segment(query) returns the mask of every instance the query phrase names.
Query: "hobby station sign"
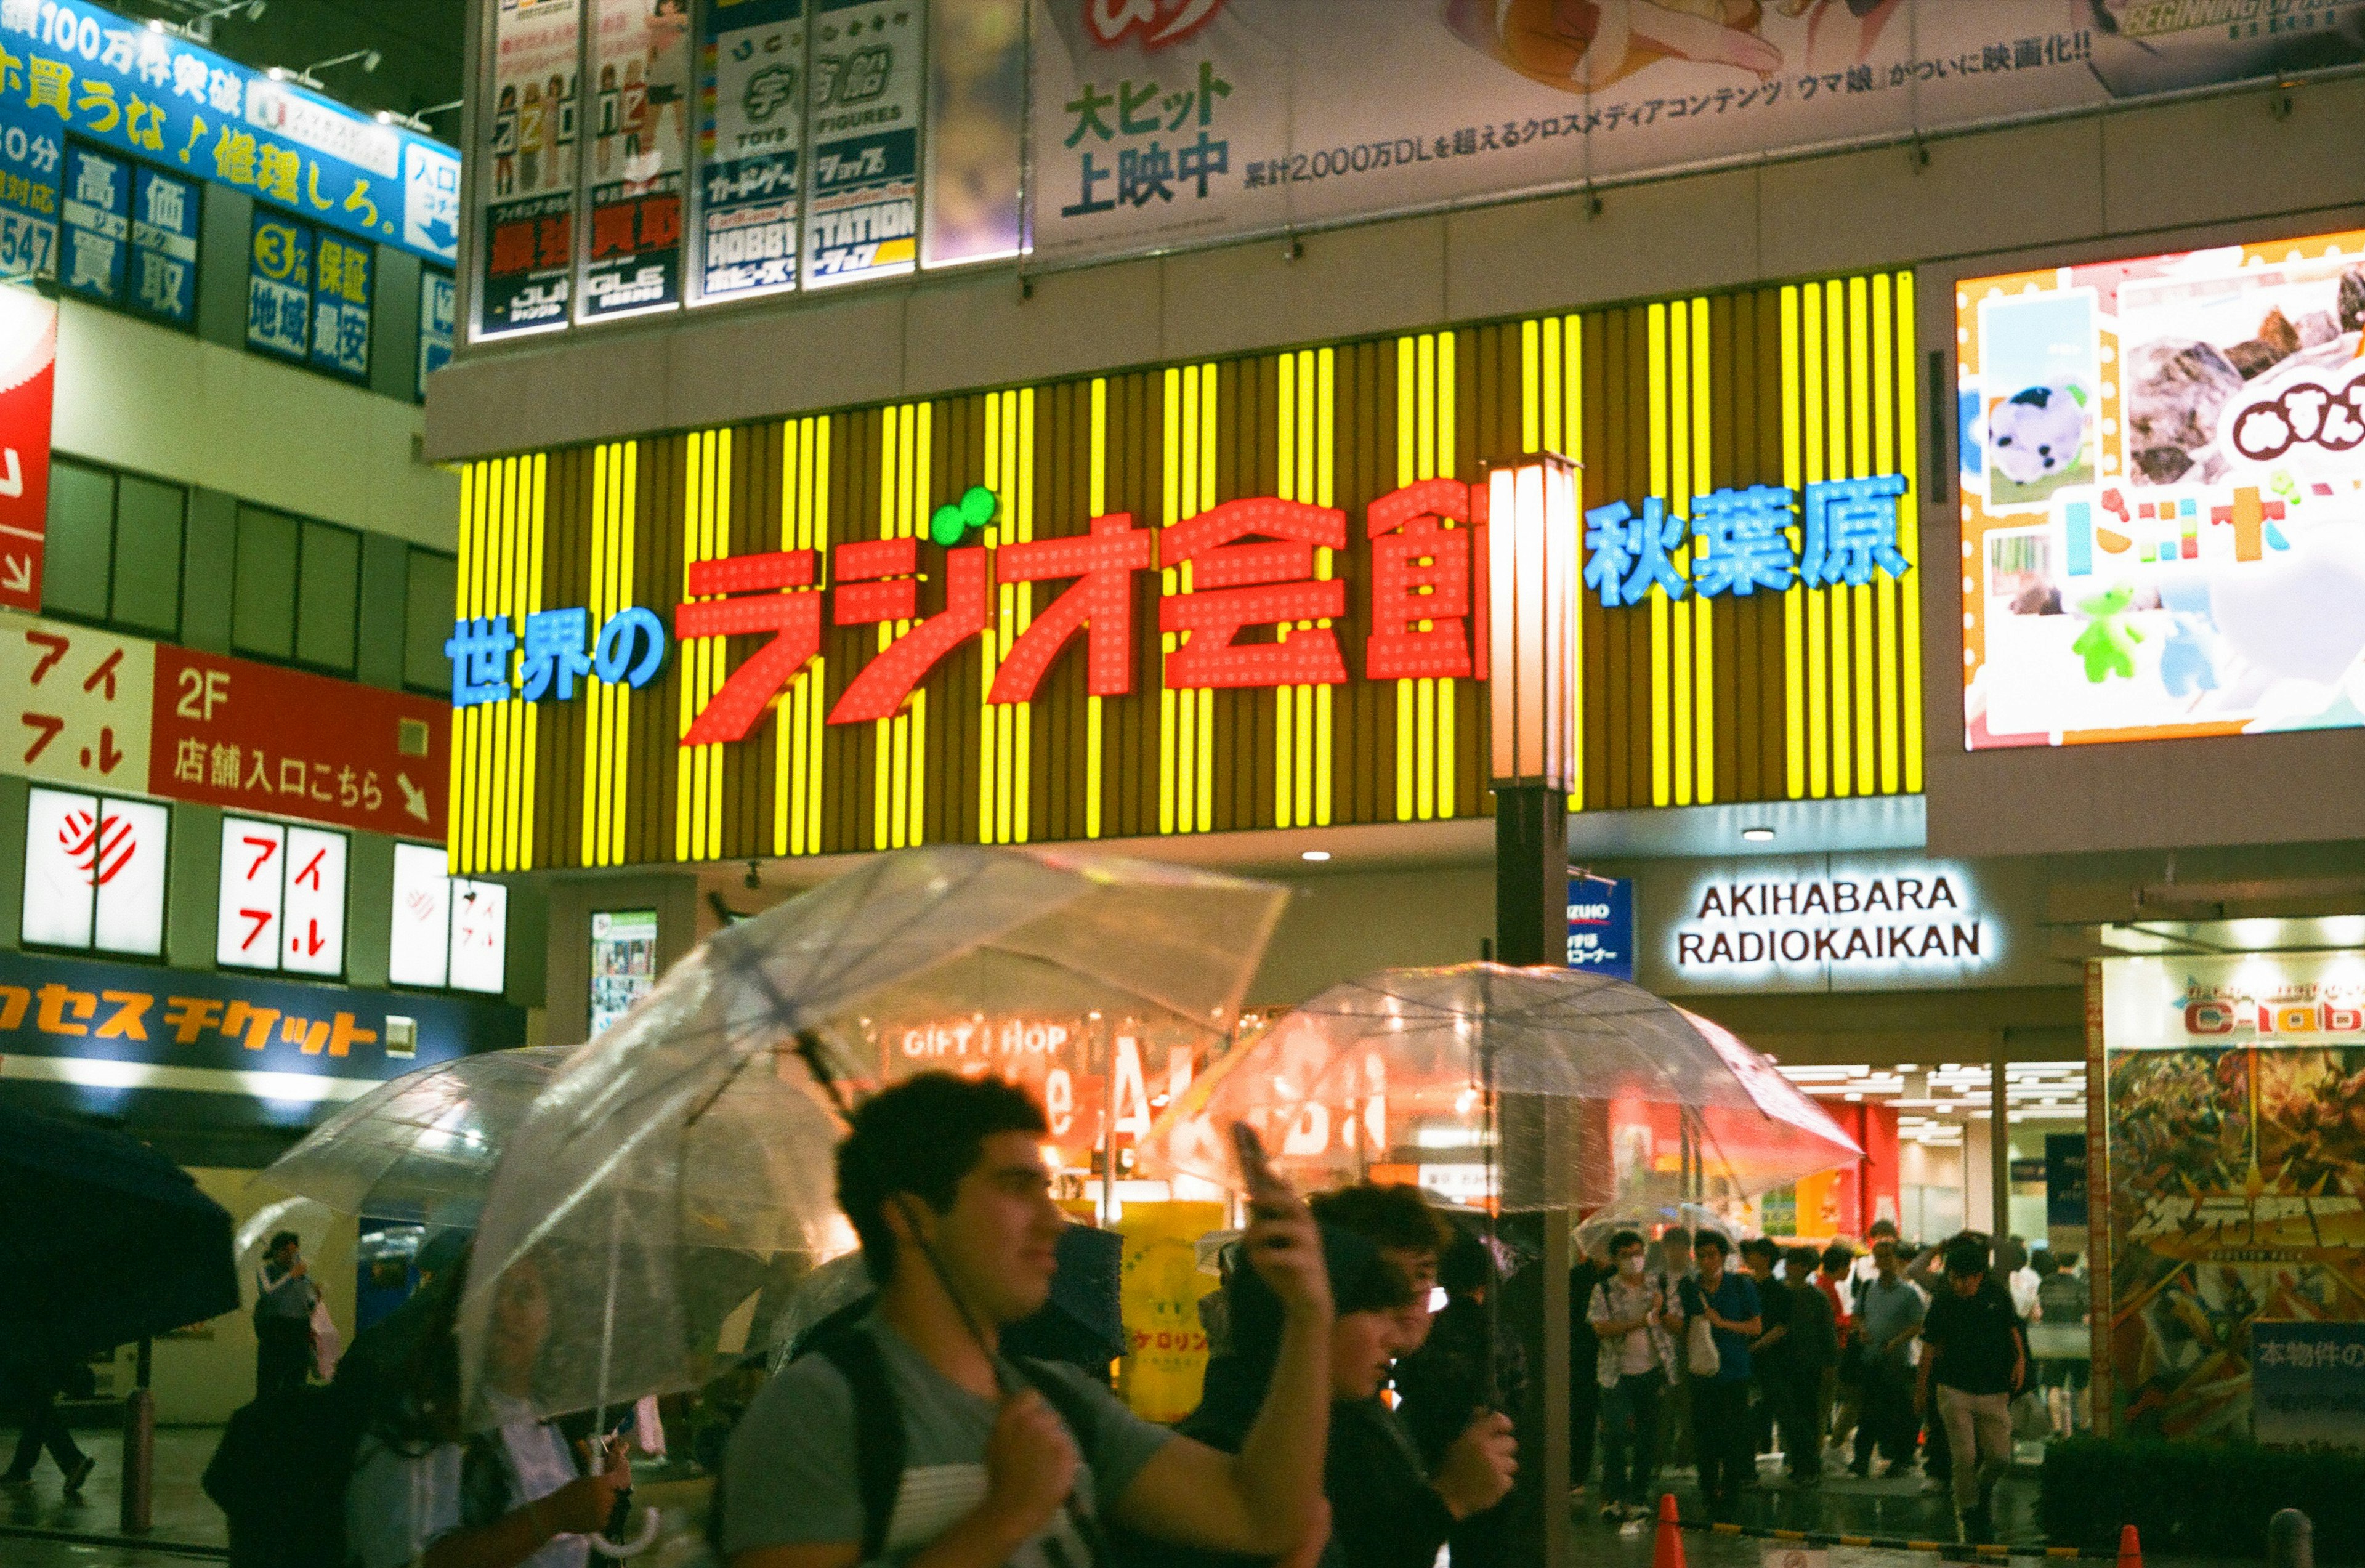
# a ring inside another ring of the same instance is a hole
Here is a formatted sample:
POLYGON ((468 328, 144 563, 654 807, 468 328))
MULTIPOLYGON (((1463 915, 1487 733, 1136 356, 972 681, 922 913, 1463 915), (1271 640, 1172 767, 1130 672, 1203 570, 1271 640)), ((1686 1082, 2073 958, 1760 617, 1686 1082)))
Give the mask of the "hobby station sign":
POLYGON ((1676 975, 1697 988, 1820 974, 1834 979, 1976 974, 2001 959, 2001 924, 1984 906, 1971 868, 1956 863, 1883 864, 1874 868, 1777 862, 1762 867, 1719 867, 1692 880, 1681 916, 1667 931, 1665 960, 1676 975))

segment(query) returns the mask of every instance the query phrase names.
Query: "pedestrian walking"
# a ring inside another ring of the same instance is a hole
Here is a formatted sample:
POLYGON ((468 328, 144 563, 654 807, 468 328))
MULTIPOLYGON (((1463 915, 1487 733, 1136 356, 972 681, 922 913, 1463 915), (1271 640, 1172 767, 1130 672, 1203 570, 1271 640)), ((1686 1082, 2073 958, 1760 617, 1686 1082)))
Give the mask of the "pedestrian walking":
POLYGON ((1793 1296, 1774 1278, 1781 1249, 1770 1239, 1761 1237, 1743 1241, 1739 1250, 1743 1265, 1757 1290, 1763 1330, 1751 1348, 1754 1388, 1750 1417, 1753 1457, 1773 1451, 1777 1446, 1780 1413, 1788 1397, 1792 1360, 1789 1342, 1793 1296))
POLYGON ((95 1383, 86 1363, 57 1364, 53 1359, 34 1353, 21 1345, 10 1345, 6 1366, 0 1366, 0 1394, 16 1416, 20 1433, 11 1463, 0 1474, 0 1487, 21 1489, 31 1485, 41 1452, 46 1450, 64 1478, 64 1495, 70 1499, 78 1498, 96 1462, 80 1450, 56 1404, 62 1394, 89 1395, 95 1383))
POLYGON ((299 1237, 293 1230, 281 1230, 273 1236, 257 1273, 258 1297, 252 1315, 257 1343, 256 1394, 258 1398, 286 1388, 299 1388, 307 1384, 314 1361, 311 1319, 320 1292, 309 1277, 308 1262, 301 1256, 299 1237))
POLYGON ((1913 1345, 1922 1327, 1926 1303, 1919 1289, 1901 1276, 1897 1239, 1886 1235, 1873 1244, 1874 1276, 1857 1292, 1855 1323, 1862 1372, 1862 1412, 1855 1430, 1852 1473, 1866 1477, 1876 1448, 1887 1462, 1887 1475, 1899 1476, 1912 1472, 1918 1420, 1914 1409, 1913 1345))
POLYGON ((1797 1484, 1811 1485, 1821 1481, 1826 1415, 1821 1402, 1827 1378, 1833 1373, 1839 1352, 1837 1330, 1830 1305, 1816 1282, 1821 1258, 1811 1247, 1796 1247, 1784 1255, 1784 1288, 1789 1295, 1790 1320, 1786 1361, 1778 1370, 1781 1382, 1777 1405, 1787 1471, 1797 1484))
POLYGON ((1990 1274, 1986 1246, 1965 1236, 1949 1243, 1945 1257, 1945 1286, 1929 1306, 1921 1332, 1925 1348, 1916 1389, 1916 1410, 1934 1406, 1946 1435, 1953 1493, 1967 1541, 1984 1543, 1991 1532, 1984 1489, 1987 1468, 2010 1462, 2012 1444, 2009 1402, 2024 1383, 2027 1367, 2024 1329, 2006 1287, 1990 1274))
POLYGON ((1854 1250, 1843 1240, 1834 1240, 1823 1249, 1813 1279, 1832 1313, 1838 1347, 1838 1357, 1825 1375, 1817 1401, 1817 1423, 1827 1443, 1835 1446, 1845 1443, 1858 1419, 1862 1380, 1860 1350, 1854 1327, 1854 1283, 1850 1276, 1855 1260, 1854 1250))
POLYGON ((2077 1271, 2078 1253, 2046 1250, 2035 1253, 2031 1261, 2040 1277, 2037 1299, 2040 1321, 2028 1326, 2029 1342, 2055 1434, 2067 1437, 2089 1424, 2084 1406, 2090 1374, 2090 1294, 2088 1281, 2077 1271))
POLYGON ((1591 1384, 1597 1392, 1603 1462, 1600 1517, 1605 1521, 1632 1521, 1649 1517, 1658 1458, 1658 1428, 1661 1394, 1676 1374, 1672 1343, 1665 1330, 1666 1302, 1663 1287, 1645 1271, 1645 1244, 1640 1233, 1630 1229, 1612 1234, 1606 1247, 1611 1268, 1591 1293, 1584 1313, 1595 1340, 1596 1359, 1591 1384))
POLYGON ((1749 1395, 1752 1380, 1751 1345, 1763 1332, 1759 1292, 1748 1277, 1727 1268, 1729 1243, 1722 1234, 1703 1228, 1693 1244, 1697 1275, 1683 1282, 1678 1292, 1684 1321, 1706 1320, 1716 1354, 1716 1371, 1704 1375, 1694 1371, 1688 1380, 1693 1440, 1701 1486, 1712 1521, 1738 1523, 1738 1494, 1754 1476, 1754 1458, 1750 1428, 1749 1395))

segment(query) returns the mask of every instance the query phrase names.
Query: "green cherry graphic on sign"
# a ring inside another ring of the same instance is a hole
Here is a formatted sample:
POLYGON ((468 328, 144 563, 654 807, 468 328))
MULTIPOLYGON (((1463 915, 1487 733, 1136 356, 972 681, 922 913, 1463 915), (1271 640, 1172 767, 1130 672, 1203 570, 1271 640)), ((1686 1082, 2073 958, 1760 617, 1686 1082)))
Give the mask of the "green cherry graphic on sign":
POLYGON ((949 548, 958 544, 970 529, 982 528, 993 521, 997 509, 997 500, 992 491, 985 486, 976 485, 965 491, 958 502, 939 505, 931 515, 929 532, 930 539, 939 546, 949 548))

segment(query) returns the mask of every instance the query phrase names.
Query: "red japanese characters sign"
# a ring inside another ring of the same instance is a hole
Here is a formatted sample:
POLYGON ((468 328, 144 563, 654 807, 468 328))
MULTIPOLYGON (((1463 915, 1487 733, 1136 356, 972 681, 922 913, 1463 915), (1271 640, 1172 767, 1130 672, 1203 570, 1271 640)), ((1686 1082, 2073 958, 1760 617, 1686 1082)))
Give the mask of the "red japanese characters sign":
POLYGON ((57 304, 23 286, 0 287, 0 605, 36 613, 40 610, 53 398, 57 304))
POLYGON ((84 788, 138 792, 149 778, 149 731, 156 647, 148 642, 72 624, 0 611, 0 690, 8 694, 11 737, 0 750, 0 771, 84 788))
POLYGON ((1324 570, 1325 552, 1345 551, 1351 538, 1345 511, 1268 496, 1229 500, 1164 529, 1137 529, 1129 513, 1095 516, 1083 535, 943 550, 939 569, 913 537, 843 543, 826 557, 835 583, 824 590, 816 551, 772 553, 692 563, 674 625, 678 641, 769 633, 693 719, 683 745, 744 740, 762 720, 771 701, 821 654, 824 627, 903 623, 906 629, 858 668, 828 711, 827 722, 838 725, 892 718, 942 660, 992 625, 996 588, 1021 583, 1065 584, 1032 617, 995 671, 988 703, 1028 702, 1060 654, 1081 638, 1089 692, 1117 697, 1133 689, 1136 577, 1160 568, 1177 573, 1178 589, 1159 597, 1154 632, 1175 637, 1162 662, 1163 685, 1177 689, 1345 684, 1356 656, 1367 679, 1485 677, 1485 490, 1440 477, 1382 496, 1366 510, 1373 562, 1370 635, 1350 649, 1331 623, 1348 615, 1348 582, 1324 570), (932 576, 943 582, 941 610, 924 615, 919 585, 932 576))
POLYGON ((448 705, 439 700, 160 644, 154 654, 154 686, 147 788, 153 794, 412 838, 441 838, 445 831, 450 721, 448 705))

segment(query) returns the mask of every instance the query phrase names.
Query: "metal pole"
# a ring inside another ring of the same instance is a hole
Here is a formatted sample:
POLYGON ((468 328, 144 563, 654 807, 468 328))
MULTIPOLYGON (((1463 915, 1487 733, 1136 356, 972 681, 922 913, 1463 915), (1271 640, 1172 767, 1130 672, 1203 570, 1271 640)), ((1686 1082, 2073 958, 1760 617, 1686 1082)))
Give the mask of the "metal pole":
POLYGON ((2268 1537, 2268 1568, 2314 1568, 2312 1521, 2306 1514, 2295 1508, 2283 1508, 2270 1518, 2268 1537))
POLYGON ((1990 1177, 1993 1215, 1991 1232, 2000 1263, 2001 1244, 2010 1232, 2010 1166, 2011 1162, 2007 1060, 2009 1047, 2007 1033, 2000 1028, 1992 1036, 1990 1071, 1990 1177))
MULTIPOLYGON (((151 1529, 152 1521, 153 1450, 155 1417, 154 1397, 144 1377, 125 1400, 122 1469, 119 1506, 119 1529, 126 1535, 143 1534, 151 1529)), ((143 1374, 148 1361, 148 1341, 142 1340, 140 1348, 143 1374)))

